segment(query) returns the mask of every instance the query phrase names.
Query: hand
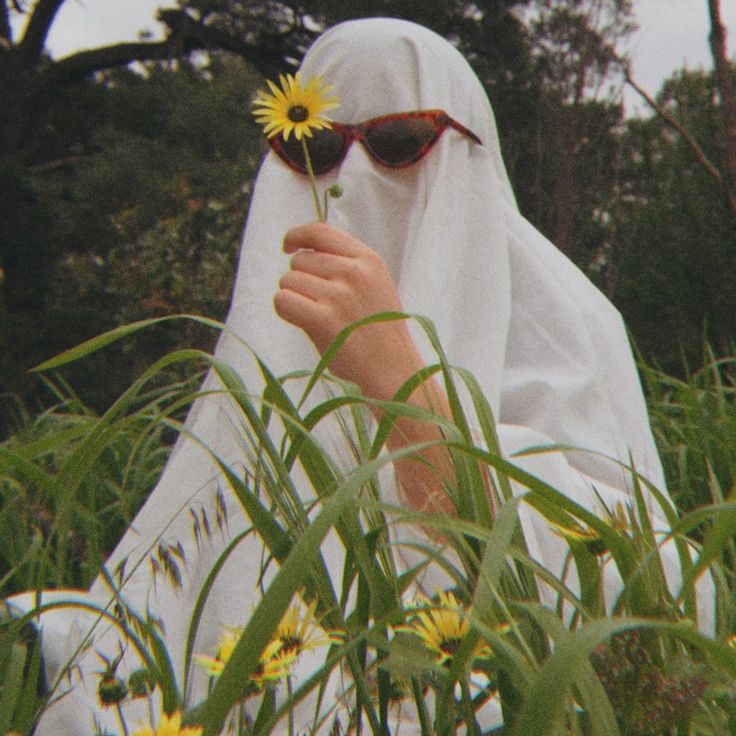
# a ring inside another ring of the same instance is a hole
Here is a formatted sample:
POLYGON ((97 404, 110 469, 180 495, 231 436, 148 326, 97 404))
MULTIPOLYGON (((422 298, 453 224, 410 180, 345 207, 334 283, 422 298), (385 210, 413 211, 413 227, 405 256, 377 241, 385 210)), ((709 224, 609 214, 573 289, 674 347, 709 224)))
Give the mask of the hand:
MULTIPOLYGON (((363 242, 325 223, 313 223, 291 229, 284 238, 284 252, 293 254, 290 270, 281 277, 274 302, 277 315, 305 331, 320 353, 324 352, 344 328, 362 318, 384 311, 403 311, 396 286, 382 258, 363 242)), ((403 382, 423 366, 404 319, 363 326, 353 332, 338 352, 329 369, 335 374, 359 385, 366 396, 390 400, 403 382)))
MULTIPOLYGON (((276 312, 286 321, 303 330, 322 354, 343 329, 361 318, 385 311, 403 311, 396 286, 382 258, 363 242, 325 223, 314 223, 291 229, 284 238, 284 251, 293 254, 290 270, 281 277, 274 301, 276 312)), ((331 363, 330 370, 337 376, 356 383, 366 397, 390 400, 404 382, 424 366, 404 320, 393 320, 363 326, 352 332, 331 363)), ((443 489, 445 485, 454 483, 454 470, 449 454, 444 446, 432 445, 418 452, 418 458, 406 457, 396 463, 397 478, 410 507, 423 511, 454 513, 454 505, 443 489)), ((434 423, 400 417, 386 440, 388 448, 394 450, 411 445, 442 441, 442 434, 434 423)), ((435 380, 429 380, 417 388, 409 399, 413 404, 449 417, 446 397, 435 380)), ((382 414, 375 406, 372 410, 378 418, 382 414)), ((432 538, 439 539, 437 534, 427 531, 432 538)))

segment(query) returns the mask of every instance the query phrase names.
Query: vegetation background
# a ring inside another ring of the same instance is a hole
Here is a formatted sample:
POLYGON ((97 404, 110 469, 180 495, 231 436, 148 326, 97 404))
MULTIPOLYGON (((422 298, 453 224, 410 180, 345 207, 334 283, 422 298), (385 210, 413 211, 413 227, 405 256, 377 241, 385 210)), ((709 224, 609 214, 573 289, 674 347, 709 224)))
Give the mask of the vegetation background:
MULTIPOLYGON (((676 374, 701 362, 704 335, 719 355, 729 350, 736 317, 736 260, 732 255, 736 209, 733 205, 736 129, 732 98, 732 65, 720 75, 725 45, 714 44, 714 73, 682 70, 665 82, 655 99, 663 115, 625 119, 620 98, 628 66, 618 50, 633 28, 631 0, 488 0, 474 3, 440 0, 431 4, 409 0, 314 1, 184 0, 160 13, 169 33, 163 41, 139 40, 52 60, 44 51, 45 38, 64 0, 0 3, 0 385, 2 433, 13 432, 20 405, 32 413, 53 399, 27 369, 72 344, 131 319, 184 311, 224 317, 251 183, 264 149, 249 116, 249 102, 263 77, 292 69, 320 28, 346 18, 383 14, 418 20, 456 42, 486 85, 496 113, 508 167, 522 212, 594 279, 621 310, 644 359, 676 374), (14 38, 9 18, 22 12, 29 20, 25 33, 14 38)), ((69 378, 84 401, 100 410, 155 356, 181 344, 207 346, 211 334, 171 324, 75 368, 69 378)), ((710 1, 714 32, 719 29, 718 2, 710 1)))
MULTIPOLYGON (((733 64, 727 56, 718 0, 703 0, 711 17, 713 72, 680 70, 665 82, 651 103, 651 117, 624 118, 622 85, 635 83, 619 50, 634 28, 632 0, 487 0, 478 2, 393 0, 184 0, 159 12, 168 33, 163 40, 140 39, 54 59, 45 52, 45 39, 64 0, 0 0, 0 291, 0 439, 9 442, 46 423, 44 412, 60 402, 60 394, 28 370, 43 360, 102 331, 138 319, 187 312, 223 319, 227 307, 251 183, 265 149, 259 131, 250 118, 250 101, 266 75, 292 70, 321 28, 343 19, 382 14, 415 20, 451 39, 468 58, 486 87, 496 113, 506 161, 522 212, 595 280, 624 314, 643 361, 683 379, 703 364, 704 337, 716 357, 729 355, 736 316, 736 204, 736 108, 733 95, 733 64), (27 22, 21 34, 12 33, 20 14, 27 22)), ((168 321, 76 364, 58 379, 75 398, 75 417, 102 411, 155 359, 179 347, 211 348, 214 334, 197 321, 168 321)), ((161 382, 192 379, 192 371, 178 367, 162 375, 161 382)))
MULTIPOLYGON (((250 101, 265 77, 293 70, 318 30, 338 20, 380 14, 418 20, 456 43, 482 79, 496 112, 504 153, 521 211, 591 277, 622 311, 641 356, 653 424, 684 531, 703 545, 702 565, 710 563, 720 583, 718 645, 700 641, 701 652, 668 647, 622 688, 606 679, 621 662, 598 664, 621 734, 635 736, 674 734, 736 734, 733 671, 736 512, 731 504, 736 473, 736 393, 733 327, 736 322, 736 109, 733 61, 727 56, 718 0, 702 0, 710 16, 713 72, 677 71, 648 102, 652 116, 627 119, 621 102, 623 84, 637 86, 619 49, 633 29, 632 0, 301 0, 184 0, 159 12, 168 34, 161 42, 145 38, 54 59, 44 50, 48 32, 65 0, 0 0, 0 540, 0 597, 35 587, 87 587, 161 472, 182 408, 194 397, 203 361, 184 361, 180 348, 211 348, 216 335, 205 319, 225 316, 250 189, 265 147, 250 117, 250 101), (28 370, 53 355, 117 325, 191 312, 204 318, 163 320, 42 378, 28 370), (675 728, 671 713, 685 691, 691 694, 675 728), (21 14, 28 21, 19 36, 12 29, 21 14), (129 390, 123 393, 157 358, 163 359, 129 390), (661 686, 653 699, 650 674, 661 686)), ((37 646, 15 643, 0 625, 0 733, 11 726, 26 733, 36 714, 37 646)), ((558 699, 548 697, 551 675, 566 649, 561 645, 516 701, 506 693, 506 706, 520 713, 517 733, 539 733, 537 705, 551 718, 558 699)), ((658 602, 667 602, 660 624, 685 641, 692 635, 660 585, 658 602)), ((600 733, 616 733, 606 698, 591 710, 600 733)), ((613 618, 592 623, 601 641, 627 624, 613 618)), ((622 532, 617 547, 633 555, 643 537, 622 532)), ((578 543, 576 563, 594 566, 595 553, 578 543)), ((648 600, 627 610, 628 615, 650 613, 648 600)), ((587 660, 586 627, 576 637, 587 660)), ((515 510, 509 503, 500 514, 507 525, 515 510)), ((484 483, 474 486, 488 500, 484 483)))

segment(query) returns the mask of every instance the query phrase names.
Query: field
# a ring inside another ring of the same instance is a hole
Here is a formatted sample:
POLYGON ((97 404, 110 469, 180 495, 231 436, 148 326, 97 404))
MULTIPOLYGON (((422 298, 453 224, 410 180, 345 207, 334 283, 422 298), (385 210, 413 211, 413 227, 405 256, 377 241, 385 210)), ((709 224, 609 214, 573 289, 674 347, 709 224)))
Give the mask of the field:
MULTIPOLYGON (((388 504, 380 493, 380 469, 411 449, 387 457, 379 451, 395 417, 414 411, 397 399, 376 428, 365 422, 364 399, 330 379, 333 396, 304 413, 290 401, 282 383, 268 373, 265 403, 249 395, 235 374, 202 352, 178 350, 157 362, 103 415, 94 414, 55 377, 58 368, 148 325, 125 327, 63 355, 42 372, 58 400, 56 408, 31 417, 15 406, 17 431, 0 445, 0 578, 4 598, 23 590, 88 587, 156 482, 205 369, 215 367, 232 408, 241 419, 247 474, 225 473, 229 491, 249 513, 262 543, 279 563, 244 629, 224 634, 219 651, 187 656, 188 669, 207 668, 212 692, 202 703, 187 702, 187 689, 171 670, 160 629, 141 611, 106 613, 144 662, 145 688, 120 676, 113 660, 101 672, 101 709, 120 714, 119 734, 128 733, 123 706, 137 693, 150 697, 153 711, 182 712, 191 732, 175 723, 165 733, 294 733, 291 710, 338 669, 349 674, 350 729, 383 734, 411 710, 416 734, 486 733, 483 710, 491 699, 501 705, 507 734, 714 735, 736 734, 736 658, 734 616, 736 508, 732 501, 736 459, 736 358, 705 354, 703 367, 679 379, 642 365, 652 424, 663 458, 674 507, 660 499, 672 539, 657 533, 644 502, 645 494, 659 495, 632 471, 632 504, 595 515, 499 454, 493 418, 470 376, 450 370, 439 353, 437 367, 450 397, 454 422, 441 425, 457 472, 456 517, 422 514, 388 504), (554 578, 528 556, 518 510, 524 502, 535 508, 569 547, 569 564, 582 584, 554 578), (351 467, 343 468, 311 439, 314 425, 337 413, 355 454, 351 467), (446 545, 440 557, 427 537, 415 550, 422 561, 400 572, 389 528, 421 528, 446 545), (454 583, 430 599, 410 596, 413 576, 429 563, 441 564, 454 583), (696 588, 709 572, 715 584, 715 631, 702 632, 696 624, 696 588), (314 562, 332 529, 348 551, 343 568, 328 574, 314 562), (674 549, 682 586, 670 591, 660 562, 666 547, 674 549), (310 678, 299 677, 299 660, 307 650, 320 651, 323 664, 310 678), (623 582, 617 600, 604 600, 604 569, 615 569, 623 582), (302 466, 312 490, 308 501, 293 480, 295 466, 302 466), (461 382, 474 401, 470 417, 454 391, 461 382), (354 595, 343 597, 334 583, 346 580, 354 595), (267 439, 282 424, 280 445, 267 439), (528 491, 522 503, 512 489, 520 486, 528 491)), ((46 699, 36 691, 40 651, 27 625, 7 618, 0 637, 0 732, 29 733, 46 699)), ((174 586, 185 562, 175 550, 151 552, 174 586)), ((308 381, 308 391, 320 381, 321 365, 308 381)), ((324 715, 324 733, 335 713, 324 715)))

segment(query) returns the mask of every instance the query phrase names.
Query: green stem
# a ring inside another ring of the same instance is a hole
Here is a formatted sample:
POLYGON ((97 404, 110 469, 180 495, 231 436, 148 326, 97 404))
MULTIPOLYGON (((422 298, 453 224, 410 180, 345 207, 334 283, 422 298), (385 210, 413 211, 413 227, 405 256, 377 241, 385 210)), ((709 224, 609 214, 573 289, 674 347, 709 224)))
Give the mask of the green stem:
MULTIPOLYGON (((288 714, 288 732, 289 736, 294 736, 293 706, 290 706, 288 714)), ((290 701, 293 695, 291 679, 292 678, 288 677, 286 679, 287 695, 290 701)))
POLYGON ((307 146, 306 138, 302 136, 301 140, 305 158, 305 162, 309 178, 315 207, 317 215, 318 221, 323 222, 326 220, 320 202, 316 184, 316 180, 307 146))
POLYGON ((154 718, 153 692, 151 692, 147 698, 147 706, 149 718, 149 722, 153 728, 154 718))
POLYGON ((119 722, 123 731, 124 736, 129 736, 129 733, 127 725, 120 703, 116 703, 115 705, 119 722))
POLYGON ((474 710, 472 697, 469 688, 467 678, 460 682, 462 696, 462 700, 465 712, 465 721, 467 733, 471 736, 481 736, 474 710))

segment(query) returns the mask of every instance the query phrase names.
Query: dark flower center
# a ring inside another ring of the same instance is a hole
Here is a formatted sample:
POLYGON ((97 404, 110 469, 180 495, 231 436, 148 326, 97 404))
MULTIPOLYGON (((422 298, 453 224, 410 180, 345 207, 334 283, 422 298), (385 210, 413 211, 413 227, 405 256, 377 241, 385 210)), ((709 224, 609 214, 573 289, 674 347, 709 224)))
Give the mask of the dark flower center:
POLYGON ((294 105, 289 108, 287 115, 290 121, 295 123, 304 122, 309 116, 309 110, 305 107, 301 105, 294 105))
POLYGON ((294 651, 294 650, 299 651, 304 643, 296 636, 286 636, 281 636, 282 646, 281 650, 285 652, 294 651))
POLYGON ((444 654, 451 656, 455 655, 459 649, 463 639, 457 638, 452 639, 443 639, 440 644, 440 648, 444 654))

